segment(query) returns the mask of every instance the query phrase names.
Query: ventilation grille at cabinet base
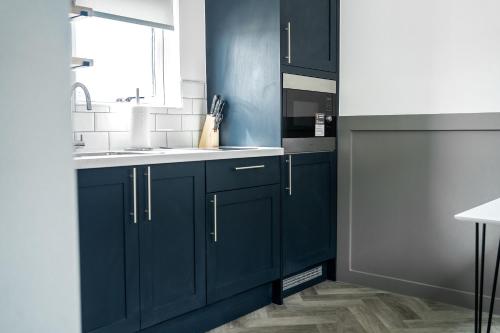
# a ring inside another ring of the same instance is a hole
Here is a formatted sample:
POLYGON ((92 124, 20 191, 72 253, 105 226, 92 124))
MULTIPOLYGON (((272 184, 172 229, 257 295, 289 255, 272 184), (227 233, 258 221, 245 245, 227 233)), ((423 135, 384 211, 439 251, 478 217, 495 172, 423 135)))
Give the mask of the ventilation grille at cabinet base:
POLYGON ((322 265, 312 269, 304 272, 285 279, 284 281, 283 279, 283 291, 290 289, 312 280, 316 278, 321 277, 323 273, 322 269, 322 265))

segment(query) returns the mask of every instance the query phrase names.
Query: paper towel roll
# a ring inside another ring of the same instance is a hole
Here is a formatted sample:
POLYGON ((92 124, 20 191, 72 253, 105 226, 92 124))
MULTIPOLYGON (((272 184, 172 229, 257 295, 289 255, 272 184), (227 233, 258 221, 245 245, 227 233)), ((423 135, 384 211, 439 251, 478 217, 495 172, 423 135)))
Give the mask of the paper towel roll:
POLYGON ((132 107, 131 114, 131 121, 130 138, 131 148, 140 149, 146 149, 151 148, 151 143, 150 126, 149 107, 138 105, 132 107))

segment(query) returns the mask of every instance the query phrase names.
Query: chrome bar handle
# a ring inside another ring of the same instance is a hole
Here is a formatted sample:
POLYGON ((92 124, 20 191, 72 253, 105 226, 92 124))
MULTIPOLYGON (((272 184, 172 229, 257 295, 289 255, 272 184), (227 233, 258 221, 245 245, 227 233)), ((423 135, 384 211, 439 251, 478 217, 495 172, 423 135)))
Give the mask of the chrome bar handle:
POLYGON ((217 216, 217 195, 215 195, 214 194, 213 199, 211 202, 213 203, 214 221, 213 232, 210 234, 214 236, 213 237, 214 243, 217 243, 218 239, 218 235, 217 216))
POLYGON ((137 214, 137 169, 135 168, 133 168, 131 178, 132 178, 133 196, 133 211, 131 214, 133 217, 133 223, 136 224, 138 223, 137 214))
POLYGON ((288 192, 289 196, 292 196, 292 155, 289 155, 289 157, 287 161, 288 165, 288 187, 286 187, 286 189, 288 192))
POLYGON ((239 167, 235 167, 234 170, 236 171, 240 171, 256 169, 261 169, 265 168, 265 165, 257 165, 253 166, 239 167))
POLYGON ((288 32, 288 56, 284 57, 288 60, 288 64, 291 64, 292 62, 292 49, 291 32, 291 22, 288 22, 287 26, 284 30, 288 32))
POLYGON ((148 197, 147 202, 148 206, 146 212, 148 215, 148 221, 151 222, 152 220, 152 205, 151 200, 152 202, 151 187, 151 167, 149 166, 148 165, 146 174, 147 178, 147 184, 148 194, 147 192, 148 197))

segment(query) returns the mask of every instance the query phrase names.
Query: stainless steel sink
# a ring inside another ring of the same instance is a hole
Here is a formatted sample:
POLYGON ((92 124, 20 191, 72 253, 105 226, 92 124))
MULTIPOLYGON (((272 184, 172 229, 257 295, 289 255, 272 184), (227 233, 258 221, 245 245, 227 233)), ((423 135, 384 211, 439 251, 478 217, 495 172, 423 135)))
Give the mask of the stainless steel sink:
POLYGON ((240 151, 251 150, 255 150, 259 148, 251 147, 220 147, 217 149, 227 151, 240 151))
POLYGON ((80 157, 101 157, 112 156, 141 155, 148 154, 144 152, 134 152, 130 151, 132 152, 98 152, 92 153, 94 152, 84 153, 75 153, 74 152, 73 157, 77 158, 80 157))
POLYGON ((223 147, 213 148, 185 148, 190 150, 205 151, 237 151, 256 150, 260 148, 250 147, 225 147, 221 146, 223 147))

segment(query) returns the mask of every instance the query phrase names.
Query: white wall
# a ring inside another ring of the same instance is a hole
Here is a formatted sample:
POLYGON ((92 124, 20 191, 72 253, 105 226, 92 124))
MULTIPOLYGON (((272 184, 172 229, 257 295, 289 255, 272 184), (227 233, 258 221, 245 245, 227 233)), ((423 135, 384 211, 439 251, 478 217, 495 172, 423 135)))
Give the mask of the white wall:
POLYGON ((0 2, 0 74, 0 240, 0 332, 21 333, 35 332, 71 333, 80 331, 79 271, 76 211, 75 178, 72 161, 70 106, 69 49, 69 28, 67 18, 69 0, 17 0, 0 2))
POLYGON ((500 112, 500 20, 498 16, 500 9, 500 1, 496 0, 428 0, 412 1, 390 0, 351 0, 341 1, 340 114, 344 116, 355 115, 500 112))
POLYGON ((180 0, 180 40, 181 62, 181 76, 183 80, 201 81, 206 83, 206 70, 205 31, 205 0, 180 0))

